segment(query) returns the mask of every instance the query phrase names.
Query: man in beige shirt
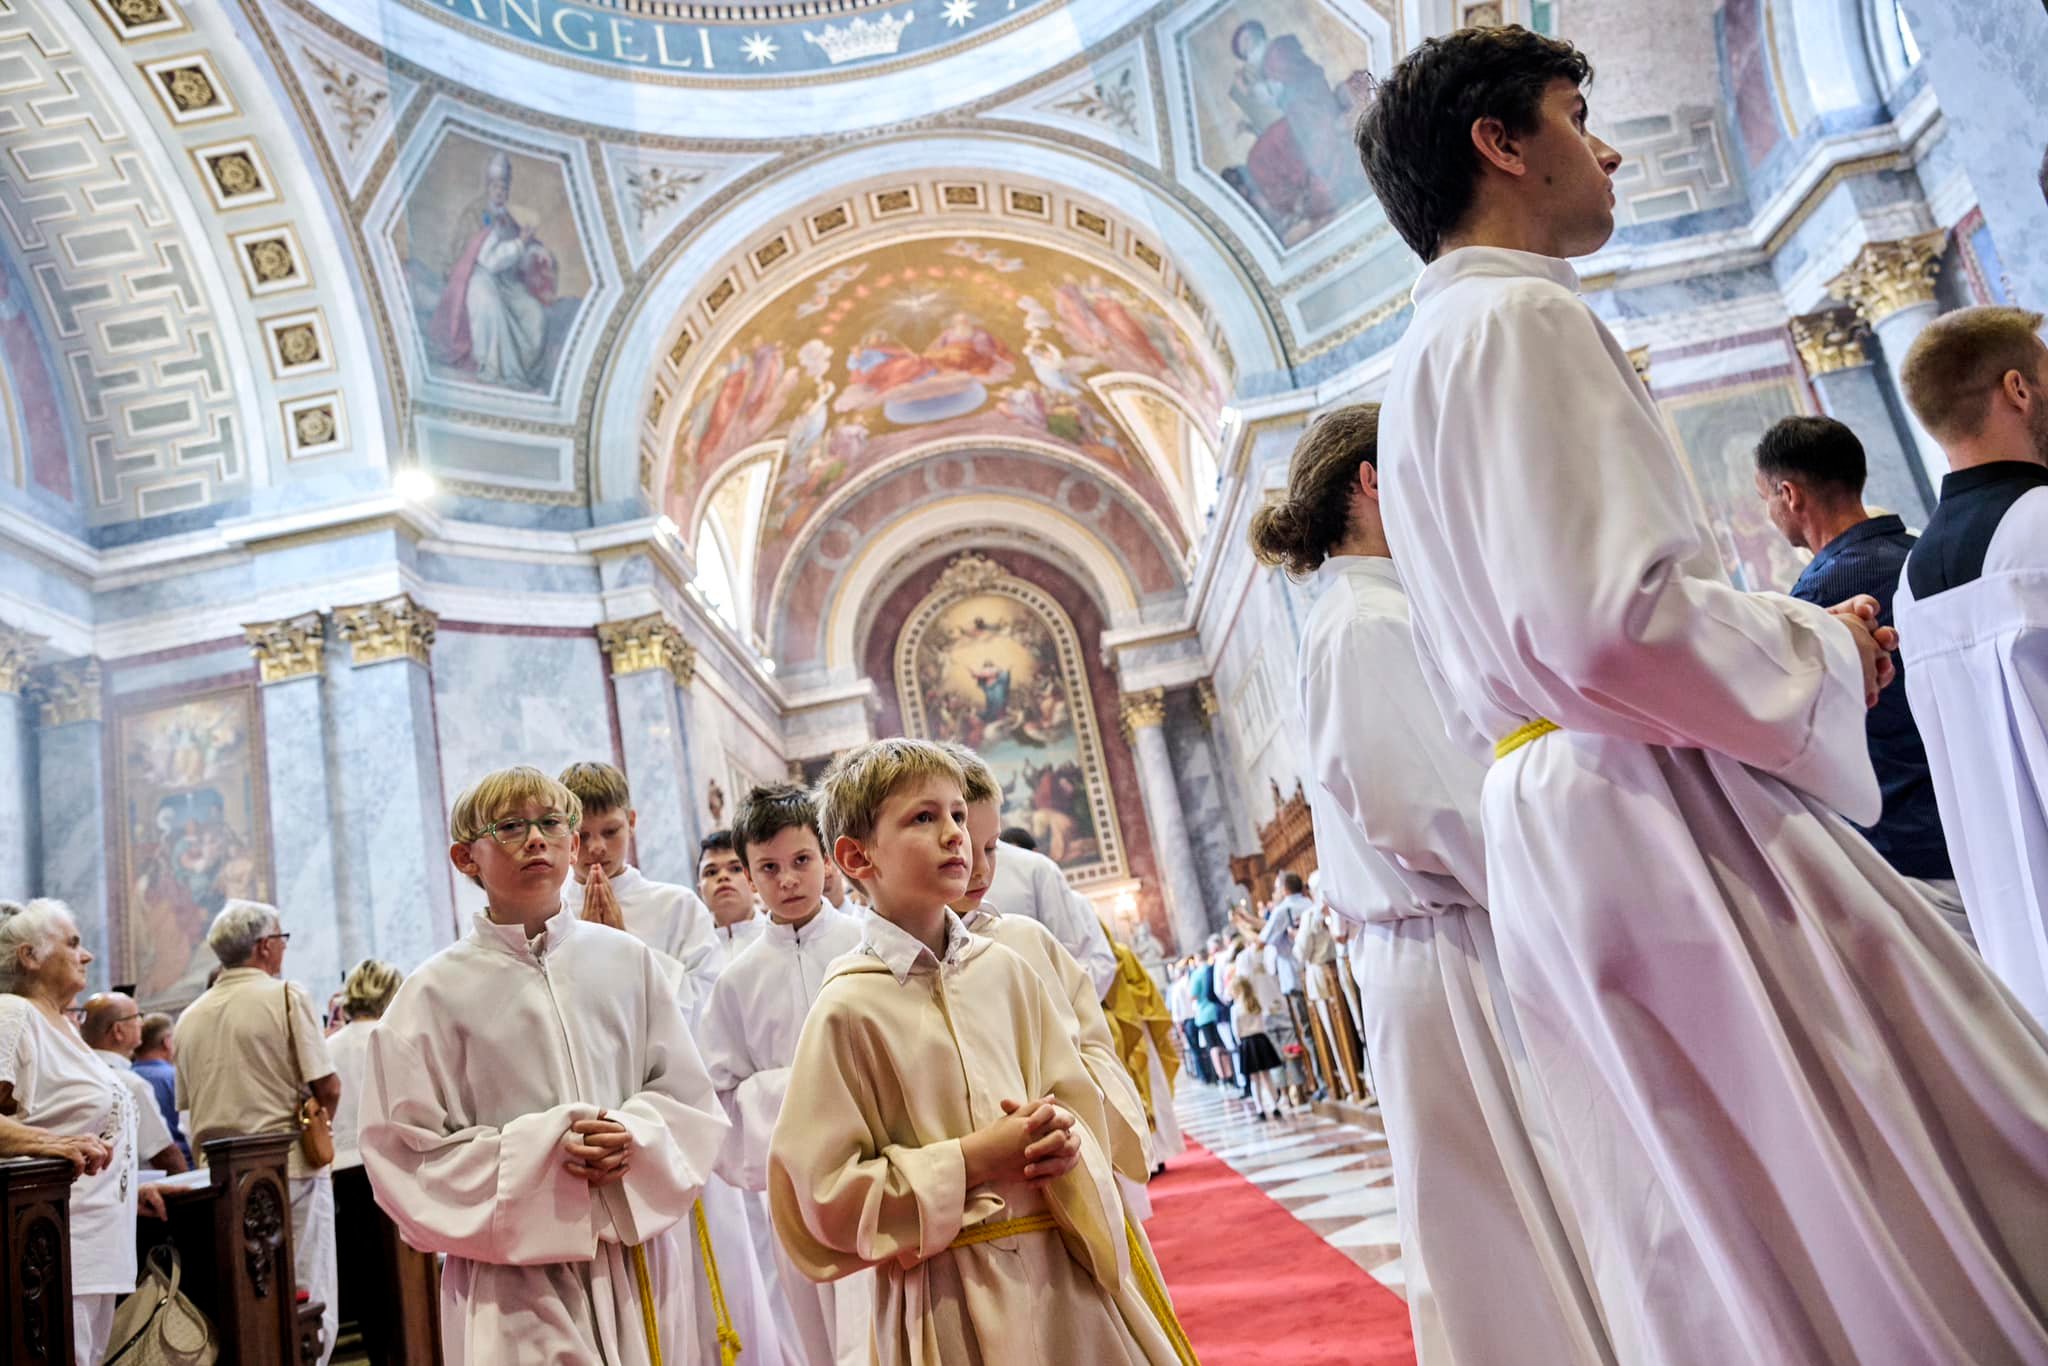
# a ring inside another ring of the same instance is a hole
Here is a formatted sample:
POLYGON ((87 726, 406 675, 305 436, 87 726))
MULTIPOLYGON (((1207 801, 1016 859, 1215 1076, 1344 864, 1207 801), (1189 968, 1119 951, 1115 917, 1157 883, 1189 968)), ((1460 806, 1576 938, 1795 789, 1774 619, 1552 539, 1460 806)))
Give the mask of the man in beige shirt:
MULTIPOLYGON (((234 900, 226 903, 208 931, 208 943, 224 968, 215 983, 188 1008, 177 1025, 177 1093, 180 1107, 190 1112, 191 1143, 196 1154, 208 1139, 233 1135, 297 1132, 296 1115, 304 1087, 332 1114, 340 1099, 340 1085, 309 995, 280 978, 289 935, 281 931, 278 910, 262 903, 234 900)), ((289 1161, 296 1283, 324 1305, 322 1366, 332 1354, 338 1325, 334 1207, 330 1168, 310 1169, 295 1142, 289 1161)))

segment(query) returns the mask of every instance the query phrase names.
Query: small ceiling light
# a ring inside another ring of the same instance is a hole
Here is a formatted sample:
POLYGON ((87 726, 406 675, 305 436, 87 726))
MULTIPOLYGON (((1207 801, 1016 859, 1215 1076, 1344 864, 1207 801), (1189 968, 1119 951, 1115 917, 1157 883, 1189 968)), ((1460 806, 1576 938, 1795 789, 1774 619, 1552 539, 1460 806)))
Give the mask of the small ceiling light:
POLYGON ((761 667, 763 672, 771 676, 776 673, 776 665, 774 660, 764 656, 761 660, 761 667))
POLYGON ((417 467, 405 467, 396 472, 392 481, 393 492, 401 499, 408 502, 420 502, 432 497, 438 492, 438 484, 431 474, 417 467))
POLYGON ((671 537, 679 537, 679 526, 668 514, 663 514, 658 517, 656 525, 659 531, 671 537))

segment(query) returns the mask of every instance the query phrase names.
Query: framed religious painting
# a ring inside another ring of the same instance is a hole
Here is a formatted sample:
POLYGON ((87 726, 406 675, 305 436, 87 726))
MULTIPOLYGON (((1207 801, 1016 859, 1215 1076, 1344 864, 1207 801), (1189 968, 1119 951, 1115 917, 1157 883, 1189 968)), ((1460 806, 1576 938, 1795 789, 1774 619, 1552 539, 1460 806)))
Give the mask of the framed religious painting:
POLYGON ((144 694, 121 700, 110 733, 117 851, 114 898, 126 974, 138 983, 138 999, 145 1009, 181 1006, 199 994, 215 961, 205 942, 206 929, 224 904, 232 899, 272 900, 274 880, 258 684, 251 682, 144 694))

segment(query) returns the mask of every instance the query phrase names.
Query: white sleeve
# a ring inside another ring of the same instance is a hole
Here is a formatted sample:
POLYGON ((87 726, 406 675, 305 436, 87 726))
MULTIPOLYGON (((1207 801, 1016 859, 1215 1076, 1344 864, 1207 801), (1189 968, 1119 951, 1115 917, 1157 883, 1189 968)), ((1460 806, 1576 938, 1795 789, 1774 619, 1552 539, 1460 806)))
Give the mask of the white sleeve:
POLYGON ((729 971, 712 989, 698 1027, 709 1080, 732 1126, 713 1168, 726 1181, 745 1190, 765 1190, 768 1146, 787 1086, 787 1068, 759 1069, 748 1045, 748 1024, 739 975, 729 971))
POLYGON ((691 999, 685 1002, 686 1013, 694 1020, 700 1013, 725 964, 725 959, 718 946, 714 917, 695 892, 681 888, 682 905, 678 909, 681 925, 679 941, 674 950, 691 984, 691 999))
POLYGON ((174 1146, 174 1141, 156 1103, 154 1092, 146 1079, 130 1072, 121 1074, 137 1110, 138 1121, 136 1153, 141 1164, 168 1148, 174 1146))
POLYGON ((1118 974, 1116 959, 1092 903, 1069 884, 1054 863, 1048 859, 1034 864, 1035 895, 1041 922, 1081 965, 1096 989, 1098 1000, 1108 993, 1118 974))
POLYGON ((1861 667, 1851 632, 1820 608, 1779 594, 1740 592, 1719 573, 1703 573, 1703 519, 1656 411, 1583 302, 1559 290, 1523 294, 1484 318, 1446 364, 1445 431, 1457 448, 1433 473, 1439 498, 1470 536, 1470 561, 1498 608, 1500 639, 1515 642, 1517 692, 1562 728, 1722 753, 1801 788, 1863 825, 1877 820, 1881 800, 1867 751, 1861 667))

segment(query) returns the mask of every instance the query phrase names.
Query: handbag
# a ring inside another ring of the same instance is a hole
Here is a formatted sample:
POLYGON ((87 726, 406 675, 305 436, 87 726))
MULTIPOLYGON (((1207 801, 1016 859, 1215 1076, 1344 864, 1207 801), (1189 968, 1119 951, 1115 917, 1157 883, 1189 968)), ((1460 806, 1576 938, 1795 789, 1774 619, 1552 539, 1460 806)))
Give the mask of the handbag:
MULTIPOLYGON (((316 1097, 308 1093, 302 1095, 295 1116, 302 1152, 310 1168, 316 1170, 331 1166, 335 1157, 331 1117, 316 1097)), ((290 987, 288 983, 284 986, 288 1044, 293 1066, 303 1092, 306 1085, 296 1048, 293 1014, 289 997, 290 987)))
POLYGON ((115 1344, 104 1359, 106 1366, 212 1366, 220 1357, 212 1326, 191 1300, 180 1293, 181 1265, 177 1249, 168 1243, 152 1248, 145 1271, 134 1293, 124 1300, 114 1315, 109 1342, 115 1344), (160 1253, 168 1262, 168 1271, 158 1263, 160 1253))

